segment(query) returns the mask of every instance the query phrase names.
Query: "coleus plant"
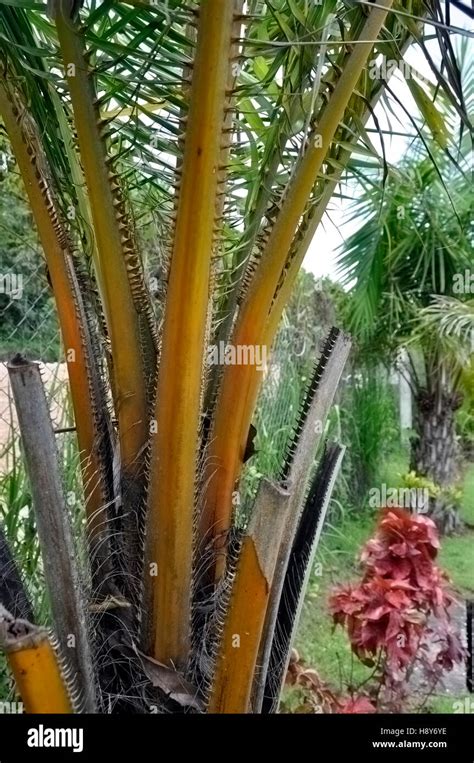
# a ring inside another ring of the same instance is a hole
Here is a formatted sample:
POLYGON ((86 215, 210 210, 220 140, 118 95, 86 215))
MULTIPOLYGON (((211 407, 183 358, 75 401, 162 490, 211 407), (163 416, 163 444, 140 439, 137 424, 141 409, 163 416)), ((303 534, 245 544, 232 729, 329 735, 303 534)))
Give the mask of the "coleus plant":
MULTIPOLYGON (((399 62, 413 39, 423 44, 423 18, 430 18, 444 44, 447 35, 439 2, 381 0, 376 4, 337 0, 301 4, 284 0, 174 0, 105 2, 2 0, 0 7, 1 68, 0 111, 25 188, 46 259, 65 350, 81 465, 88 555, 87 571, 76 569, 60 483, 54 476, 54 444, 36 369, 21 356, 9 365, 34 501, 57 650, 45 631, 23 617, 30 609, 19 579, 0 577, 0 638, 28 712, 126 709, 146 713, 151 705, 164 711, 269 712, 276 708, 311 560, 343 449, 332 445, 313 465, 325 420, 349 351, 349 340, 336 329, 330 331, 316 365, 277 481, 263 480, 248 522, 236 511, 234 499, 248 449, 251 422, 264 373, 252 363, 207 367, 208 348, 216 344, 270 349, 303 258, 344 171, 363 171, 367 164, 350 157, 358 142, 365 155, 375 153, 365 124, 386 87, 385 68, 369 77, 368 65, 384 56, 399 62), (157 262, 147 261, 145 227, 161 245, 157 262), (160 273, 160 306, 152 304, 148 279, 152 270, 160 273), (33 420, 41 429, 44 446, 38 448, 33 420)), ((438 72, 441 91, 462 109, 452 60, 446 76, 438 72)))
POLYGON ((302 698, 297 694, 296 698, 289 696, 285 705, 289 712, 312 714, 358 714, 375 713, 376 709, 374 705, 366 695, 354 693, 350 696, 338 693, 323 680, 315 669, 308 667, 295 649, 293 648, 286 678, 286 685, 302 692, 302 698))
POLYGON ((372 686, 379 706, 399 709, 408 691, 408 682, 415 668, 419 665, 432 690, 445 670, 452 670, 455 664, 463 661, 465 655, 460 636, 452 622, 450 613, 454 599, 446 576, 436 564, 439 542, 436 526, 431 519, 399 508, 383 509, 374 537, 366 543, 361 555, 364 574, 360 583, 341 586, 333 592, 330 598, 330 608, 335 624, 345 628, 353 651, 363 663, 376 668, 372 686))

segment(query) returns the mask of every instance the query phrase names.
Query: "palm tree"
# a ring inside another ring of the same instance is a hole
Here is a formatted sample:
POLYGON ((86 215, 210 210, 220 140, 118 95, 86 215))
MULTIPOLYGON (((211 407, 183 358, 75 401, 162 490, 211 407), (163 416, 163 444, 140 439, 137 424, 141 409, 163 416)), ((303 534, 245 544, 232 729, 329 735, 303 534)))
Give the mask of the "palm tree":
MULTIPOLYGON (((208 349, 222 342, 235 350, 270 348, 308 245, 357 143, 371 151, 365 124, 386 85, 383 72, 370 77, 368 67, 380 54, 398 62, 414 37, 423 45, 423 17, 428 16, 444 46, 449 34, 439 4, 412 0, 409 13, 398 2, 358 3, 329 0, 323 4, 260 0, 170 0, 87 3, 53 0, 45 7, 27 0, 5 1, 0 8, 3 79, 0 89, 0 110, 27 193, 49 269, 66 354, 81 463, 91 582, 82 586, 71 555, 59 553, 73 541, 61 509, 61 485, 54 478, 53 449, 36 446, 30 418, 42 423, 45 442, 51 440, 33 367, 19 357, 10 366, 38 518, 46 582, 55 587, 53 559, 78 595, 67 601, 66 585, 55 591, 54 625, 59 651, 53 648, 45 630, 17 619, 21 612, 2 587, 1 638, 28 712, 74 711, 78 691, 87 710, 206 709, 211 712, 270 711, 276 708, 311 557, 342 453, 331 445, 314 467, 320 422, 325 420, 349 350, 349 342, 336 328, 329 333, 318 360, 277 481, 262 480, 248 523, 234 506, 262 373, 255 362, 207 365, 208 349), (67 681, 58 654, 69 663, 72 616, 83 667, 67 681), (159 262, 149 262, 143 245, 147 224, 160 242, 159 262), (162 303, 156 311, 149 291, 150 277, 158 279, 162 303), (55 511, 49 508, 37 472, 55 497, 55 511), (56 536, 47 531, 54 516, 56 536)), ((443 93, 464 113, 453 64, 439 79, 443 93)))
MULTIPOLYGON (((454 392, 460 400, 472 398, 472 371, 474 348, 474 300, 469 295, 473 292, 466 290, 465 295, 462 299, 444 296, 434 296, 432 302, 421 311, 419 321, 412 340, 415 344, 427 346, 436 344, 444 364, 438 371, 446 379, 451 379, 454 392)), ((449 462, 442 472, 455 474, 455 464, 449 462)), ((466 270, 457 277, 466 279, 466 270)), ((424 461, 429 462, 429 457, 425 457, 424 461)), ((467 269, 468 279, 471 271, 467 269)))
POLYGON ((401 371, 408 377, 415 403, 415 418, 411 468, 443 487, 452 485, 457 475, 458 461, 455 414, 462 400, 462 371, 468 363, 472 347, 468 332, 459 330, 463 316, 467 321, 469 291, 457 288, 472 264, 472 232, 470 228, 472 192, 469 174, 470 143, 465 135, 459 150, 448 157, 431 145, 431 158, 426 156, 420 146, 414 148, 398 167, 391 170, 384 186, 368 185, 356 205, 357 213, 366 222, 346 243, 339 261, 348 281, 355 278, 349 325, 359 338, 361 354, 377 362, 393 363, 403 349, 408 360, 401 364, 401 371))

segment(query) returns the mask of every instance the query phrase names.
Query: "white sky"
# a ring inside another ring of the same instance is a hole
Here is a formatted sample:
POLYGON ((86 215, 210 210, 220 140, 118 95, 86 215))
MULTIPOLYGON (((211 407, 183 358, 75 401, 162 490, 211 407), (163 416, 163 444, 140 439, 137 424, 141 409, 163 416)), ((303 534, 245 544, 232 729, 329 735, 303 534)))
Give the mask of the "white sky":
MULTIPOLYGON (((325 215, 315 235, 304 260, 303 267, 317 277, 328 276, 337 281, 336 266, 336 256, 343 240, 357 230, 357 221, 349 223, 351 202, 333 197, 325 215)), ((396 72, 390 80, 390 86, 414 117, 418 118, 418 112, 410 92, 400 73, 396 72)), ((395 164, 400 161, 411 139, 400 136, 385 139, 386 156, 388 164, 395 164)), ((433 81, 433 75, 421 49, 413 44, 406 54, 406 61, 425 77, 433 81)), ((401 122, 398 126, 392 116, 392 129, 413 136, 414 129, 407 116, 397 104, 392 105, 401 122)), ((468 28, 469 17, 453 9, 451 15, 451 25, 468 28)), ((388 128, 384 113, 383 106, 380 104, 374 109, 382 129, 388 128)), ((428 41, 427 47, 435 61, 439 58, 437 41, 428 41)), ((371 138, 376 146, 380 144, 375 133, 371 133, 371 138)), ((344 191, 348 195, 352 190, 345 185, 344 191)), ((372 120, 368 120, 367 127, 374 127, 372 120)), ((459 36, 453 34, 453 43, 459 36)))

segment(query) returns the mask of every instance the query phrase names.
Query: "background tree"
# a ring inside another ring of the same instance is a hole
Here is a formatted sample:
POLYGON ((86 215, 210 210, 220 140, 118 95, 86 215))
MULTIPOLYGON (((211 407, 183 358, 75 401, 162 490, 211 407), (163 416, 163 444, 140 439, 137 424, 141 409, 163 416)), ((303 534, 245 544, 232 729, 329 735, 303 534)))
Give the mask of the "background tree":
POLYGON ((465 137, 457 163, 441 155, 435 146, 431 146, 432 156, 436 154, 436 163, 424 155, 421 146, 413 150, 400 166, 391 170, 385 185, 367 184, 363 195, 356 205, 357 215, 366 220, 363 226, 349 238, 340 259, 347 280, 357 279, 352 291, 353 301, 349 325, 360 341, 359 351, 376 363, 396 363, 398 353, 403 349, 408 353, 409 369, 404 371, 409 377, 416 407, 412 468, 443 486, 452 484, 457 474, 457 444, 455 426, 456 412, 462 401, 461 387, 462 367, 466 365, 471 348, 464 335, 449 333, 449 341, 434 330, 432 307, 440 304, 439 297, 457 296, 459 301, 468 298, 469 292, 459 295, 458 280, 472 264, 472 232, 471 228, 472 190, 468 169, 470 158, 469 142, 465 137))

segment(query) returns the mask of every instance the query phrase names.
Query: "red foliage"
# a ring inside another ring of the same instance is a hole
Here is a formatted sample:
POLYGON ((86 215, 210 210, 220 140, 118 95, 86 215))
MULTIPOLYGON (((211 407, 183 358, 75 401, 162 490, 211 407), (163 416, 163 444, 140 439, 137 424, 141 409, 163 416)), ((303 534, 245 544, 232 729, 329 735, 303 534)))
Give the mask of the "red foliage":
POLYGON ((382 664, 382 682, 391 689, 407 679, 407 673, 417 659, 421 661, 425 670, 433 676, 438 671, 452 669, 454 663, 463 659, 463 649, 459 638, 450 625, 449 609, 453 600, 447 585, 447 578, 434 562, 439 546, 436 526, 431 519, 396 508, 383 510, 374 538, 364 546, 361 558, 365 571, 362 581, 356 585, 348 585, 338 588, 330 598, 330 607, 334 621, 347 629, 353 651, 366 664, 373 665, 377 662, 382 664))
POLYGON ((340 714, 371 714, 376 713, 376 708, 367 697, 362 696, 360 697, 344 699, 339 701, 339 708, 337 712, 340 714))
POLYGON ((376 713, 376 708, 367 696, 363 695, 352 697, 339 696, 321 678, 316 670, 308 667, 294 648, 291 654, 290 662, 286 678, 287 685, 304 689, 304 698, 295 712, 300 713, 359 714, 364 713, 376 713))

